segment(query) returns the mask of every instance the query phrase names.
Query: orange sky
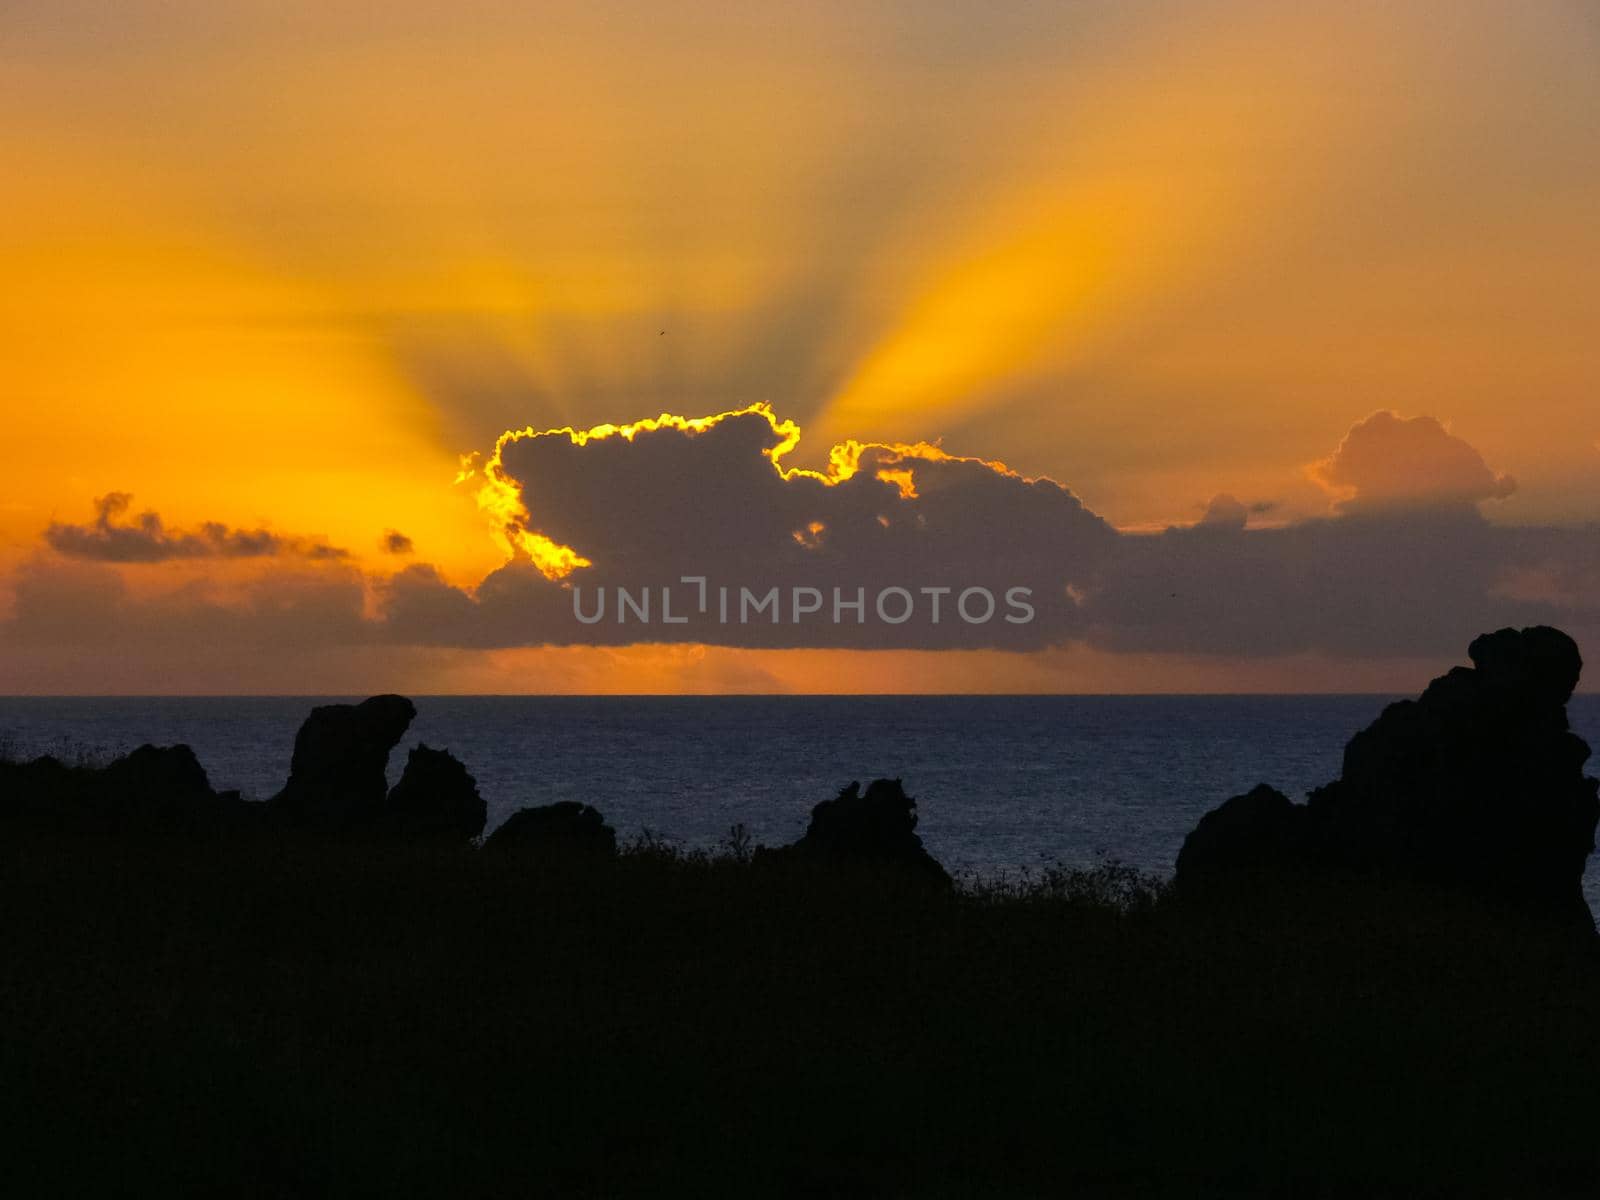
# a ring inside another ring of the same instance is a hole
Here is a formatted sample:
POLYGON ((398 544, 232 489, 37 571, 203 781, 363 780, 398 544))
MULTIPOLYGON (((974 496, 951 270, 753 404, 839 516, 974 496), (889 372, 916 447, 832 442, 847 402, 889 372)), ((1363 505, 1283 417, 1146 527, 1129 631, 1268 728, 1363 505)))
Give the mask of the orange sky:
MULTIPOLYGON (((198 2, 11 0, 0 13, 0 467, 0 606, 38 555, 45 525, 88 520, 93 497, 127 491, 175 528, 260 526, 349 548, 343 569, 383 576, 402 564, 378 548, 385 529, 401 530, 450 583, 470 588, 504 558, 458 467, 508 429, 707 414, 765 401, 807 430, 799 465, 820 466, 835 440, 927 441, 1061 481, 1112 524, 1135 529, 1194 521, 1218 491, 1271 507, 1272 524, 1329 512, 1330 497, 1304 470, 1375 408, 1438 416, 1519 486, 1484 511, 1498 524, 1572 524, 1600 519, 1600 15, 1588 0, 1020 5, 976 3, 636 4, 198 2)), ((226 679, 187 678, 178 690, 434 690, 843 690, 845 652, 678 649, 397 652, 312 668, 239 658, 226 679)), ((900 690, 1347 689, 1411 680, 1416 663, 1258 662, 1065 650, 1027 656, 881 655, 876 676, 900 690)), ((81 661, 39 653, 0 668, 0 690, 94 690, 81 661)), ((198 570, 225 581, 244 565, 116 567, 132 590, 176 587, 198 570)), ((109 690, 168 690, 150 670, 130 668, 109 690)))

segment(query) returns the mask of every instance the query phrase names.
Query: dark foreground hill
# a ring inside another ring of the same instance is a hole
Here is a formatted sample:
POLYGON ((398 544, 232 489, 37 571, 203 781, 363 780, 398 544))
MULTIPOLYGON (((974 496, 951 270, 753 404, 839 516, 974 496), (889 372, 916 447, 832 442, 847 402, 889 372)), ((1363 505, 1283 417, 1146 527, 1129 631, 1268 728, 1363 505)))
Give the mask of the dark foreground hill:
POLYGON ((818 804, 805 838, 776 852, 752 848, 735 830, 722 854, 684 854, 648 841, 621 847, 600 813, 578 802, 524 811, 477 848, 483 807, 467 769, 443 751, 423 750, 387 790, 382 768, 411 715, 402 697, 317 709, 301 732, 286 789, 261 806, 213 792, 191 754, 152 748, 100 769, 40 761, 0 767, 0 1141, 7 1194, 484 1195, 1590 1195, 1600 1191, 1600 969, 1591 928, 1574 919, 1571 889, 1593 836, 1593 788, 1560 711, 1577 669, 1571 644, 1529 631, 1474 647, 1474 660, 1351 741, 1342 778, 1301 807, 1274 793, 1229 801, 1191 836, 1175 888, 1114 868, 1051 872, 1007 885, 955 885, 917 840, 914 801, 887 779, 818 804), (1442 822, 1456 796, 1469 821, 1442 822))
POLYGON ((875 873, 685 859, 639 848, 597 868, 529 870, 514 857, 424 847, 154 848, 98 845, 8 847, 0 877, 0 1133, 12 1195, 60 1185, 80 1194, 430 1195, 843 1194, 901 1195, 1582 1194, 1599 1187, 1600 969, 1572 940, 1478 902, 1396 887, 1276 895, 1271 906, 1191 906, 1109 871, 987 896, 938 891, 875 873))

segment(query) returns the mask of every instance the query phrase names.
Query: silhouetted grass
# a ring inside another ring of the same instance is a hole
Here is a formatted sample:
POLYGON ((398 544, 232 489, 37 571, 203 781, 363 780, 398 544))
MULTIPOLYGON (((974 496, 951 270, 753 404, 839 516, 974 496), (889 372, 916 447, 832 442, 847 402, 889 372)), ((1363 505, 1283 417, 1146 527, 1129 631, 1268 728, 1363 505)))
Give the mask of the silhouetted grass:
POLYGON ((208 845, 35 840, 0 847, 0 1115, 11 1194, 69 1183, 81 1191, 260 1194, 895 1194, 899 1195, 1556 1194, 1595 1186, 1600 969, 1574 945, 1463 900, 1397 888, 1298 892, 1270 905, 1252 892, 1199 908, 1115 864, 941 892, 909 877, 830 869, 756 853, 737 837, 723 853, 685 852, 655 838, 635 842, 616 861, 581 867, 478 852, 282 843, 208 845))

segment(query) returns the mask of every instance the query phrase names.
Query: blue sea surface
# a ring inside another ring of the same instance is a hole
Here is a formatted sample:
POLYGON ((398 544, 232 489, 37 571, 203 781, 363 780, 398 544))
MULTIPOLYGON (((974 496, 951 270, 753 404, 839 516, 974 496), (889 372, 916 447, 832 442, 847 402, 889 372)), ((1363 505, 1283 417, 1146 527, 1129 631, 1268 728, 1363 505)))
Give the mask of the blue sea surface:
MULTIPOLYGON (((419 715, 390 762, 390 780, 398 778, 407 748, 419 742, 449 749, 467 764, 488 804, 491 828, 519 807, 575 798, 599 808, 626 839, 647 831, 687 847, 714 847, 737 822, 766 844, 786 843, 803 833, 811 806, 853 780, 898 776, 918 802, 924 843, 952 871, 996 872, 1116 859, 1148 871, 1168 874, 1185 835, 1208 808, 1265 780, 1295 798, 1338 775, 1345 741, 1377 716, 1389 698, 1377 696, 817 697, 476 697, 415 697, 419 715)), ((0 698, 0 747, 16 754, 126 751, 144 742, 192 745, 216 786, 265 799, 286 780, 296 730, 310 708, 330 698, 0 698)), ((1592 745, 1600 745, 1600 695, 1581 695, 1569 707, 1573 728, 1592 745)), ((1585 890, 1600 913, 1600 872, 1591 864, 1585 890)))

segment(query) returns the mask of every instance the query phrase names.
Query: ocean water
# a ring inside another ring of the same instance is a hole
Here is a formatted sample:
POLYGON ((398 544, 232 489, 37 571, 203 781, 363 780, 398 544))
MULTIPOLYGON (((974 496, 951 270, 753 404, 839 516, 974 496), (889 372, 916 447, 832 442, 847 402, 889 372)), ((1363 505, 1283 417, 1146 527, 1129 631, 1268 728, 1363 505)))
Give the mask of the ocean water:
MULTIPOLYGON (((759 843, 782 844, 803 833, 811 806, 853 780, 898 776, 918 802, 921 834, 929 850, 954 871, 996 872, 1116 859, 1148 871, 1168 874, 1185 834, 1209 807, 1262 781, 1296 798, 1338 774, 1344 742, 1378 715, 1389 698, 1376 696, 1060 697, 418 697, 416 720, 390 762, 390 782, 398 778, 407 748, 419 742, 449 749, 468 765, 488 805, 491 828, 519 807, 575 798, 599 808, 626 839, 647 831, 688 847, 716 845, 734 823, 743 823, 759 843)), ((15 753, 125 751, 145 742, 191 744, 215 785, 265 799, 286 779, 296 729, 311 707, 329 698, 0 698, 0 744, 15 753)), ((1600 695, 1576 696, 1569 710, 1575 731, 1600 747, 1600 695)), ((1600 871, 1592 862, 1585 890, 1600 913, 1600 871)))

